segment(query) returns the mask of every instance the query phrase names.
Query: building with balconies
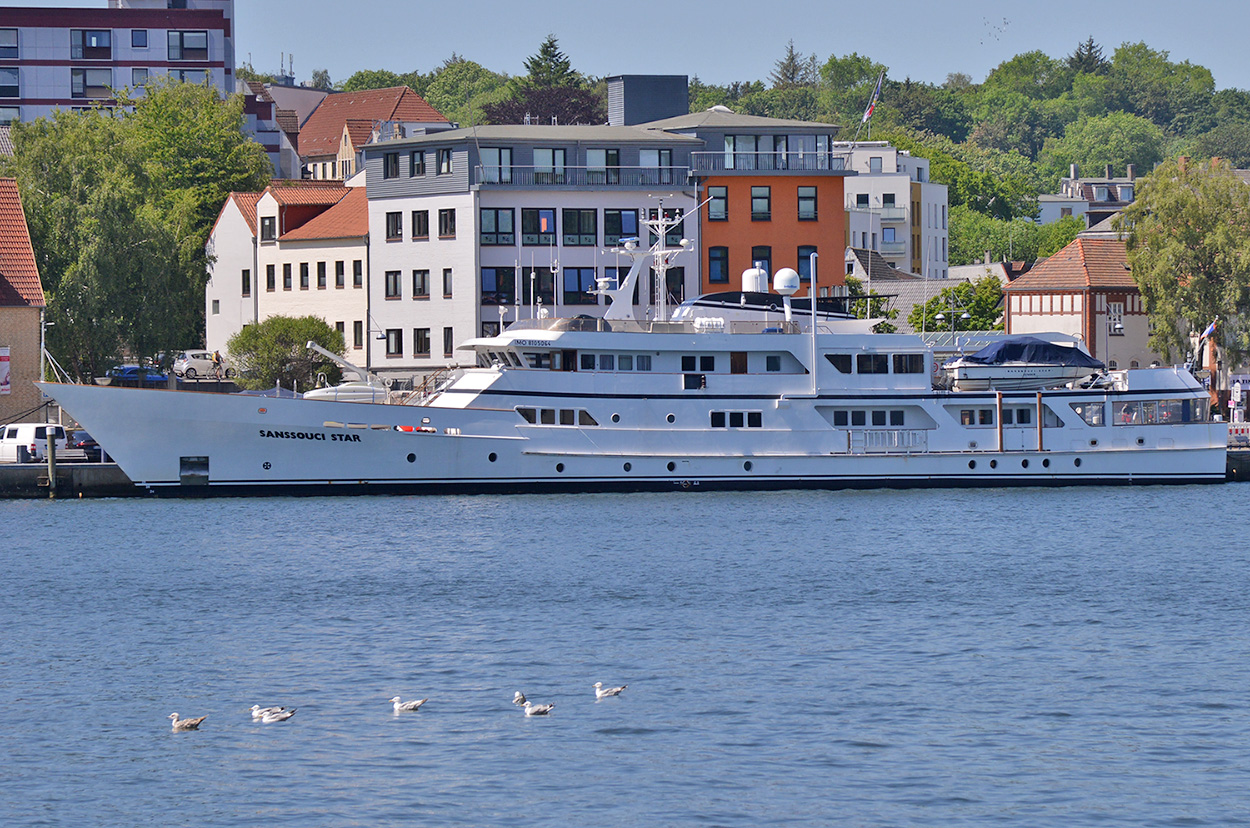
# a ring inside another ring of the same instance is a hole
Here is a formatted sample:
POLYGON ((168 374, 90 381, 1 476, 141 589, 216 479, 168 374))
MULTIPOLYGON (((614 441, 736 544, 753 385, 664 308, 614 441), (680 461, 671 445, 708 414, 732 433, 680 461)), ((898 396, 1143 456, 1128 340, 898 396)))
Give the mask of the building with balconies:
POLYGON ((1042 224, 1050 223, 1070 215, 1084 217, 1086 229, 1091 228, 1121 211, 1134 201, 1136 189, 1136 165, 1127 164, 1125 177, 1114 177, 1112 166, 1106 164, 1103 177, 1081 177, 1078 165, 1072 163, 1069 176, 1060 179, 1060 193, 1052 195, 1044 195, 1039 198, 1039 212, 1037 221, 1042 224))
POLYGON ((211 84, 226 94, 234 92, 233 0, 109 0, 107 9, 0 7, 0 123, 34 119, 60 109, 81 109, 113 103, 114 89, 141 89, 153 75, 167 75, 183 81, 211 84))

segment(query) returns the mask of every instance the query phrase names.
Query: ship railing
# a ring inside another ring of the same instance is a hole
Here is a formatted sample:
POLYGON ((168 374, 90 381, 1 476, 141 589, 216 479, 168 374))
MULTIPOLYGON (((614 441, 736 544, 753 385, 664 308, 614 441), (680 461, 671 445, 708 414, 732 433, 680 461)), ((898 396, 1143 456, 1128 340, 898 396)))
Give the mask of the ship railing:
POLYGON ((766 334, 773 333, 796 334, 809 330, 798 323, 781 320, 724 320, 723 324, 709 324, 705 317, 689 321, 607 320, 596 317, 576 317, 572 318, 541 318, 517 320, 508 326, 508 332, 529 330, 540 331, 549 331, 659 333, 755 333, 766 334))
POLYGON ((928 450, 928 432, 924 430, 916 430, 891 429, 887 430, 863 430, 863 450, 868 453, 895 452, 924 452, 928 450))
POLYGON ((457 367, 443 367, 425 376, 420 383, 416 383, 411 391, 392 393, 390 403, 406 405, 425 405, 432 401, 456 379, 463 372, 457 367))

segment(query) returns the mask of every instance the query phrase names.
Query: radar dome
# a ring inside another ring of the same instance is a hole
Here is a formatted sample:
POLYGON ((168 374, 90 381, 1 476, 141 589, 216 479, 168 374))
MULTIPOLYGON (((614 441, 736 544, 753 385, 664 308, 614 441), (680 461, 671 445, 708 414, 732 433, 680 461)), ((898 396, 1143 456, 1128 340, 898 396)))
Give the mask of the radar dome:
POLYGON ((749 292, 767 292, 768 274, 764 269, 757 267, 753 267, 744 271, 742 275, 742 290, 749 292))
POLYGON ((773 286, 775 292, 784 296, 791 296, 798 291, 800 284, 800 278, 798 273, 792 268, 782 268, 775 274, 773 286))

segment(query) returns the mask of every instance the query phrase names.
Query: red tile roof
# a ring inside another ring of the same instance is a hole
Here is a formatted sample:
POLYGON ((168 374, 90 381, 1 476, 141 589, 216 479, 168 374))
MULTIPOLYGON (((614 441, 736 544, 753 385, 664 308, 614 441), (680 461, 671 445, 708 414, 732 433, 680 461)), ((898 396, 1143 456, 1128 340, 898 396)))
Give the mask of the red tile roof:
POLYGON ((294 230, 284 233, 281 241, 331 239, 362 238, 368 234, 368 206, 364 187, 351 187, 337 204, 294 230))
POLYGON ((302 156, 326 156, 337 155, 345 124, 350 118, 372 122, 379 121, 426 122, 446 123, 448 120, 408 87, 389 88, 329 94, 319 105, 300 130, 300 152, 302 156))
POLYGON ((16 180, 7 178, 0 178, 0 306, 44 307, 45 300, 16 180))
POLYGON ((257 213, 256 206, 263 192, 241 192, 233 191, 228 196, 221 209, 210 233, 215 232, 217 226, 229 205, 233 202, 250 228, 252 236, 256 236, 257 226, 257 213))
POLYGON ((344 197, 346 188, 341 183, 318 181, 305 184, 274 184, 267 189, 279 204, 285 206, 332 206, 344 197))
POLYGON ((1137 289, 1127 263, 1125 242, 1117 239, 1078 238, 1062 250, 1038 264, 1004 288, 1008 291, 1029 291, 1036 292, 1115 288, 1137 289))
POLYGON ((374 122, 370 120, 351 118, 346 121, 345 127, 353 148, 358 148, 368 143, 373 131, 374 122))

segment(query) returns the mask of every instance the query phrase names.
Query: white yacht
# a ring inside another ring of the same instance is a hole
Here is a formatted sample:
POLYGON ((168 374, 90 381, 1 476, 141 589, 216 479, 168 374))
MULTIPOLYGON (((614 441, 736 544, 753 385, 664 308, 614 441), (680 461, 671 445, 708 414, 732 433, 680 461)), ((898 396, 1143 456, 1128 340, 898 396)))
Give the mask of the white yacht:
POLYGON ((795 313, 790 297, 800 285, 794 270, 781 270, 769 295, 761 272, 748 272, 740 299, 691 300, 670 316, 660 298, 652 320, 634 317, 632 298, 639 274, 650 264, 660 287, 673 250, 664 250, 664 227, 654 248, 625 244, 635 263, 621 285, 600 281, 598 291, 614 300, 604 318, 535 318, 515 323, 498 335, 462 343, 474 363, 408 393, 392 392, 377 402, 342 401, 329 392, 320 399, 276 399, 206 393, 52 384, 40 386, 91 432, 134 482, 158 494, 481 492, 1054 485, 1224 481, 1227 424, 1211 420, 1208 394, 1187 370, 1168 368, 1112 372, 1094 387, 1069 386, 1036 390, 942 390, 931 349, 917 336, 872 333, 870 324, 817 303, 817 313, 795 313))

